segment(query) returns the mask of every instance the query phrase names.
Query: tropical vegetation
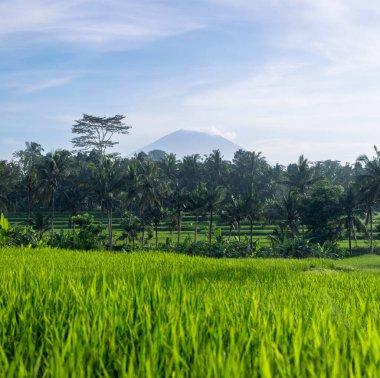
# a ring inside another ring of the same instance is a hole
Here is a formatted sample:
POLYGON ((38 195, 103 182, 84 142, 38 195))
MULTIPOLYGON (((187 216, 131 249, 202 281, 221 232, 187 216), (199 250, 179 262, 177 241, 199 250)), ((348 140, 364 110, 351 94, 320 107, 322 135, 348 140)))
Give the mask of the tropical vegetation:
POLYGON ((358 234, 368 240, 370 251, 374 253, 374 218, 380 199, 380 154, 375 146, 375 157, 359 156, 355 165, 331 160, 311 162, 303 156, 288 166, 270 165, 261 153, 239 150, 231 161, 224 160, 218 149, 203 157, 196 154, 179 159, 162 151, 142 152, 128 159, 107 151, 116 144, 111 138, 116 134, 126 134, 130 128, 123 123, 124 116, 98 117, 86 115, 73 126, 75 152, 59 149, 45 154, 42 146, 35 142, 26 143, 26 149, 14 153, 12 161, 0 161, 0 212, 6 214, 25 213, 24 223, 15 228, 14 232, 26 234, 11 243, 34 246, 40 243, 67 248, 80 246, 75 227, 79 216, 85 217, 88 228, 95 228, 90 232, 80 228, 81 236, 96 234, 94 241, 81 243, 88 249, 94 248, 121 249, 148 248, 179 250, 189 253, 202 249, 204 254, 211 255, 220 248, 241 251, 250 256, 277 253, 281 244, 291 244, 304 250, 297 255, 310 255, 309 250, 315 250, 324 245, 332 246, 335 254, 340 240, 348 239, 347 249, 350 254, 358 234), (266 250, 259 246, 254 231, 254 224, 274 224, 274 229, 269 236, 266 250), (57 213, 69 213, 67 233, 56 232, 55 221, 57 213), (107 238, 89 217, 95 210, 104 215, 107 221, 102 223, 107 230, 107 238), (163 223, 178 235, 163 243, 159 236, 159 228, 163 223), (185 216, 193 216, 194 232, 192 238, 188 232, 185 239, 182 231, 185 216), (207 222, 207 243, 199 238, 199 219, 207 222), (114 234, 114 214, 118 214, 118 234, 114 234), (220 234, 221 224, 230 228, 228 233, 220 234), (248 230, 242 239, 242 224, 248 225, 248 230), (45 218, 45 224, 41 225, 41 216, 45 218), (50 221, 49 231, 45 226, 50 221))

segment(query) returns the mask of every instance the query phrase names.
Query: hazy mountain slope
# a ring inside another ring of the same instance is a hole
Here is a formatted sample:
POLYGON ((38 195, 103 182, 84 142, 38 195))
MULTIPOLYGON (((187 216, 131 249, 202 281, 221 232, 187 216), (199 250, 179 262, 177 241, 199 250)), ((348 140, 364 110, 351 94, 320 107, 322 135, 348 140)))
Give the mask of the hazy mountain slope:
POLYGON ((217 135, 212 135, 205 133, 183 130, 178 130, 161 138, 154 142, 137 150, 136 152, 140 152, 142 151, 147 153, 153 150, 162 150, 168 153, 175 153, 180 160, 184 156, 199 153, 203 158, 203 155, 211 153, 213 150, 218 149, 220 150, 225 159, 232 160, 234 153, 241 148, 241 147, 222 137, 217 135))

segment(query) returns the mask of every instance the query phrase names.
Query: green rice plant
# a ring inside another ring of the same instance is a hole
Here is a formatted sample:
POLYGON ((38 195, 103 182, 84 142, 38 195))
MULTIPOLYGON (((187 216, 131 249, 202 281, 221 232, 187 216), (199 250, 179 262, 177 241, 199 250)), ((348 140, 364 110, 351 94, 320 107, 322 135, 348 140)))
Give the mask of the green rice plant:
POLYGON ((380 377, 380 256, 367 256, 336 261, 321 259, 213 259, 165 253, 136 252, 132 253, 90 252, 44 249, 2 248, 0 252, 0 376, 9 377, 158 377, 380 377))

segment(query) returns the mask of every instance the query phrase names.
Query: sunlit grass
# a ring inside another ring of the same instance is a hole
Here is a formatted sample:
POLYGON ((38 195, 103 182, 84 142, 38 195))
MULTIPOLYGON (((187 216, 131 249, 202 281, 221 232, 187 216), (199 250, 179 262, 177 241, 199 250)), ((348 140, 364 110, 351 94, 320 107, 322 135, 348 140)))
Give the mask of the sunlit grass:
POLYGON ((323 260, 279 260, 264 259, 216 260, 161 253, 124 253, 5 249, 0 251, 0 373, 4 376, 78 376, 136 376, 251 377, 288 376, 309 377, 380 376, 380 256, 366 256, 339 261, 323 260))

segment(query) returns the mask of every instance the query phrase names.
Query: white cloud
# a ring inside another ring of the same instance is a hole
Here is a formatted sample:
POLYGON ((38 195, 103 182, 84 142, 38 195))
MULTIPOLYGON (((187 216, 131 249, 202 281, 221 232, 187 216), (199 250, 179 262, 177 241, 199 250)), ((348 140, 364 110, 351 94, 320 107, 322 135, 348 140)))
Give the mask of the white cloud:
POLYGON ((26 86, 21 89, 22 92, 27 93, 32 93, 41 91, 46 90, 52 88, 59 87, 67 84, 71 81, 72 77, 64 77, 60 78, 54 78, 36 83, 31 84, 26 86))
POLYGON ((204 130, 201 131, 205 131, 212 135, 216 135, 221 136, 224 138, 232 141, 233 140, 236 138, 236 133, 232 131, 228 131, 222 130, 215 126, 210 126, 212 127, 207 128, 204 130))
MULTIPOLYGON (((6 36, 11 44, 11 37, 16 38, 20 35, 24 35, 25 42, 61 42, 84 45, 106 49, 115 49, 124 48, 136 42, 154 40, 183 33, 203 27, 203 24, 185 13, 178 12, 175 7, 170 7, 159 2, 144 0, 134 0, 130 1, 114 0, 105 2, 100 0, 70 0, 60 1, 54 0, 50 1, 44 0, 3 0, 0 6, 0 16, 2 21, 0 25, 0 35, 6 36)), ((4 37, 0 46, 6 44, 4 37)))

